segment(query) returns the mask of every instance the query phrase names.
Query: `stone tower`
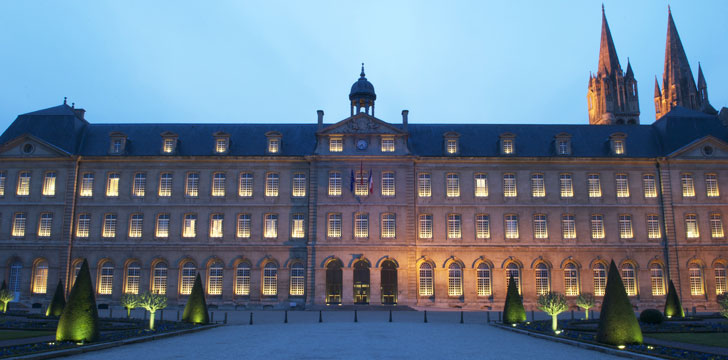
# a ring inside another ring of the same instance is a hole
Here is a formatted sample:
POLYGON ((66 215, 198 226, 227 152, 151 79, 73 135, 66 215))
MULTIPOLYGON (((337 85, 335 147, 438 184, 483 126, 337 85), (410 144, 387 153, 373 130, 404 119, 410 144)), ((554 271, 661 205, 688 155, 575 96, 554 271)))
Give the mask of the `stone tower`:
POLYGON ((655 91, 654 96, 656 115, 656 120, 663 116, 676 106, 680 106, 690 109, 704 112, 710 114, 717 114, 716 110, 711 106, 708 100, 707 85, 700 65, 697 87, 684 49, 678 34, 671 12, 668 6, 668 21, 662 91, 656 78, 655 83, 655 91))
POLYGON ((598 67, 596 75, 590 75, 588 90, 589 122, 593 125, 639 124, 639 106, 637 85, 631 65, 628 60, 626 75, 621 69, 616 50, 606 18, 603 6, 602 9, 602 23, 600 49, 598 67))

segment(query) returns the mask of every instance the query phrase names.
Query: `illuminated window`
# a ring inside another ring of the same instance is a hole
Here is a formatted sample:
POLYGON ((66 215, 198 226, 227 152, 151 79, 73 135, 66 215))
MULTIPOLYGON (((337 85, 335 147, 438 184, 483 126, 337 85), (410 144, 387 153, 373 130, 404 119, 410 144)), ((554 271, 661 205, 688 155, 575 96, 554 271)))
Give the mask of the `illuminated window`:
POLYGON ((659 216, 657 215, 651 214, 647 216, 648 234, 648 238, 653 239, 657 239, 661 238, 661 231, 659 221, 659 216))
POLYGON ((665 295, 665 287, 663 269, 661 265, 654 262, 650 267, 651 284, 652 296, 661 296, 665 295))
POLYGON ((223 238, 223 225, 224 215, 220 213, 216 213, 211 216, 210 220, 209 237, 214 238, 223 238))
POLYGON ((620 139, 614 139, 613 142, 613 149, 615 154, 619 155, 623 155, 625 152, 625 145, 624 140, 620 139))
POLYGON ((531 181, 532 197, 545 197, 545 189, 544 174, 532 174, 531 181))
POLYGON ((604 227, 603 216, 598 214, 591 215, 591 233, 592 239, 605 239, 605 234, 604 227))
POLYGON ((575 222, 575 216, 570 214, 562 215, 562 235, 564 239, 576 239, 575 222))
POLYGON ((395 176, 394 172, 388 171, 383 171, 382 174, 382 179, 381 192, 382 196, 395 196, 395 176))
POLYGON ((295 173, 293 176, 293 182, 292 197, 306 197, 306 177, 304 173, 295 173))
POLYGON ((570 152, 569 145, 569 141, 565 139, 558 139, 557 142, 557 150, 559 155, 568 155, 570 152))
POLYGON ((477 296, 492 296, 492 291, 491 270, 489 266, 484 263, 480 263, 477 268, 477 296))
POLYGON ((381 221, 381 238, 396 238, 396 221, 395 214, 391 213, 382 214, 381 221))
POLYGON ((196 266, 192 262, 188 261, 183 265, 180 278, 180 295, 190 295, 195 280, 196 274, 196 266))
POLYGON ((264 238, 277 238, 277 234, 278 214, 266 214, 264 218, 264 238))
POLYGON ((619 215, 619 228, 620 238, 625 239, 629 239, 633 238, 633 234, 632 221, 631 215, 619 215))
POLYGON ((446 148, 448 154, 456 154, 458 151, 458 146, 457 139, 447 139, 446 148))
POLYGON ((163 141, 163 150, 162 148, 163 153, 169 154, 173 153, 175 149, 176 139, 172 138, 164 138, 163 141))
POLYGON ((515 283, 519 294, 521 294, 520 271, 518 265, 512 262, 507 265, 505 273, 506 277, 506 283, 507 285, 512 277, 515 283))
POLYGON ((251 234, 251 214, 239 214, 237 220, 237 229, 236 234, 238 238, 250 238, 251 234))
POLYGON ((355 181, 355 196, 365 196, 369 195, 369 175, 366 173, 361 171, 357 171, 355 181))
POLYGON ((277 197, 279 192, 279 174, 275 173, 267 173, 266 175, 265 196, 272 197, 277 197))
POLYGON ((587 181, 589 197, 592 198, 600 198, 602 195, 601 185, 600 178, 599 174, 589 174, 587 181))
POLYGON ((534 233, 534 237, 538 239, 544 239, 548 238, 547 222, 546 215, 542 214, 536 214, 533 218, 534 233))
POLYGON ((342 192, 342 180, 340 172, 329 172, 328 193, 329 196, 341 196, 342 192))
POLYGON ((122 140, 120 139, 114 139, 112 140, 111 149, 111 153, 116 154, 117 154, 121 153, 122 149, 122 140))
POLYGON ((354 236, 357 238, 368 238, 368 214, 362 213, 356 213, 355 216, 355 221, 354 236))
POLYGON ((623 282, 626 292, 628 296, 637 296, 637 288, 636 281, 635 270, 633 265, 629 263, 622 264, 621 273, 623 282))
POLYGON ((143 214, 139 213, 131 214, 129 226, 129 231, 128 235, 132 238, 139 238, 142 236, 143 218, 143 214))
POLYGON ((643 182, 644 194, 645 198, 653 198, 657 197, 657 192, 655 176, 651 174, 647 174, 643 176, 643 182))
POLYGON ((304 238, 305 233, 304 220, 304 214, 292 214, 292 221, 291 238, 304 238))
POLYGON ((625 174, 617 174, 616 177, 616 183, 617 197, 620 198, 626 198, 630 196, 629 190, 628 179, 627 175, 625 174))
POLYGON ((172 183, 173 177, 171 173, 160 173, 160 179, 158 192, 158 196, 163 197, 170 197, 172 193, 172 183))
POLYGON ((273 263, 267 263, 264 268, 263 275, 263 296, 277 296, 277 266, 273 263))
POLYGON ((76 232, 76 236, 79 238, 86 238, 89 236, 90 228, 90 215, 87 213, 79 214, 77 223, 76 232))
POLYGON ((420 173, 418 176, 418 197, 431 197, 431 175, 428 173, 420 173))
POLYGON ((93 197, 93 193, 94 173, 83 173, 81 177, 81 181, 79 189, 79 196, 84 197, 93 197))
POLYGON ((188 197, 197 197, 199 193, 199 173, 188 173, 187 176, 185 190, 185 195, 188 197))
POLYGON ((710 216, 710 221, 711 237, 714 238, 722 238, 724 237, 724 233, 722 221, 721 216, 719 213, 711 213, 710 216))
POLYGON ((157 217, 155 235, 158 238, 166 238, 169 236, 170 220, 170 214, 159 214, 157 217))
POLYGON ((32 294, 46 294, 47 290, 48 264, 46 260, 42 260, 37 262, 34 268, 33 275, 33 281, 32 294))
POLYGON ((456 263, 451 263, 448 269, 448 296, 463 296, 462 277, 462 270, 460 265, 456 263))
POLYGON ((704 290, 703 281, 702 270, 699 265, 692 263, 689 267, 689 275, 690 287, 691 295, 696 296, 700 296, 704 295, 704 290))
POLYGON ((694 214, 687 214, 685 217, 685 225, 686 237, 689 238, 698 238, 699 236, 699 230, 697 220, 697 216, 694 214))
POLYGON ((107 177, 106 192, 106 196, 109 197, 115 197, 119 196, 119 181, 120 177, 118 173, 109 173, 107 177))
POLYGON ((717 176, 716 174, 706 174, 705 177, 706 189, 706 193, 707 197, 718 197, 720 196, 717 176))
POLYGON ((0 172, 0 196, 4 196, 5 194, 6 181, 7 177, 5 172, 0 172))
POLYGON ((419 237, 422 239, 432 239, 433 220, 431 214, 419 214, 419 237))
POLYGON ((18 176, 18 181, 16 191, 16 195, 21 196, 28 196, 30 191, 30 184, 31 176, 30 172, 26 171, 21 171, 18 176))
POLYGON ((102 232, 102 237, 107 238, 112 238, 116 236, 116 225, 117 219, 115 214, 105 214, 102 232))
POLYGON ((725 264, 719 263, 716 266, 715 271, 716 293, 717 295, 721 295, 725 294, 728 290, 728 285, 726 273, 726 268, 725 264))
POLYGON ((226 177, 224 173, 218 172, 213 174, 211 194, 214 197, 225 197, 225 179, 226 177))
POLYGON ((343 139, 340 137, 330 137, 329 140, 329 151, 332 152, 342 152, 343 150, 343 139))
POLYGON ((327 237, 332 238, 340 238, 342 233, 342 221, 341 214, 328 214, 327 237))
POLYGON ((516 239, 519 237, 518 224, 518 219, 517 215, 513 214, 508 214, 510 215, 505 215, 505 221, 506 239, 516 239))
POLYGON ((695 195, 694 181, 692 175, 693 174, 689 174, 685 173, 686 174, 681 174, 681 179, 682 193, 683 197, 694 197, 695 195))
POLYGON ((490 232, 489 215, 482 214, 478 214, 476 217, 476 238, 485 239, 490 238, 490 232))
POLYGON ((239 197, 253 197, 253 173, 244 172, 240 173, 239 186, 239 197))
POLYGON ((219 154, 221 154, 227 152, 228 146, 228 138, 226 137, 217 137, 215 141, 215 152, 219 154))
POLYGON ((111 295, 112 293, 113 284, 114 268, 112 263, 106 260, 101 267, 99 276, 98 293, 100 295, 111 295))
POLYGON ((159 294, 166 294, 167 280, 167 275, 168 271, 167 264, 162 262, 160 262, 155 265, 153 270, 152 285, 152 293, 159 294))
POLYGON ((560 195, 562 198, 566 198, 573 197, 574 195, 573 190, 573 186, 572 175, 570 174, 560 174, 560 195))
POLYGON ((517 195, 516 178, 515 174, 511 173, 503 174, 503 191, 505 197, 516 197, 517 195))
POLYGON ((222 262, 217 261, 210 265, 208 272, 208 295, 222 295, 223 279, 223 270, 224 268, 222 262))
POLYGON ((139 288, 141 272, 141 268, 138 262, 133 262, 127 266, 126 276, 125 289, 124 293, 129 294, 139 294, 139 288))
POLYGON ((457 214, 449 214, 447 218, 447 233, 449 239, 459 239, 462 237, 461 224, 461 215, 457 214))
POLYGON ((38 237, 50 237, 51 233, 53 217, 53 213, 42 213, 39 220, 38 229, 38 237))
POLYGON ((290 289, 289 294, 292 296, 303 296, 305 287, 305 270, 303 264, 299 263, 296 263, 291 266, 290 275, 290 289))
POLYGON ((580 292, 579 287, 579 283, 578 270, 576 266, 572 263, 567 263, 564 269, 565 296, 578 296, 580 292))
POLYGON ((381 142, 381 151, 384 152, 394 152, 395 150, 395 141, 393 137, 382 137, 381 142))
POLYGON ((433 282, 434 284, 433 268, 431 264, 427 263, 421 263, 419 270, 419 296, 432 296, 434 293, 434 289, 433 282))
POLYGON ((272 154, 276 154, 279 153, 280 149, 280 138, 274 137, 272 137, 268 139, 268 152, 272 154))
POLYGON ((136 197, 144 197, 145 195, 146 178, 146 174, 142 173, 136 173, 134 176, 134 180, 132 190, 132 195, 136 197))
POLYGON ((501 140, 502 142, 502 153, 506 155, 509 155, 514 153, 514 141, 515 140, 506 138, 501 140))
POLYGON ((249 296, 250 290, 250 265, 244 262, 237 265, 236 271, 235 284, 235 295, 245 296, 249 296))
POLYGON ((194 214, 186 214, 184 215, 182 236, 186 238, 191 238, 196 236, 196 224, 197 216, 194 214))
MULTIPOLYGON (((42 196, 55 196, 56 186, 56 172, 47 172, 44 178, 42 196)), ((0 175, 4 182, 4 173, 0 175)), ((4 192, 4 184, 3 186, 3 194, 4 192)))
POLYGON ((536 294, 539 295, 543 295, 547 294, 550 290, 549 271, 547 267, 544 263, 540 263, 535 267, 535 272, 536 294))
POLYGON ((487 175, 482 173, 478 173, 474 175, 475 188, 474 186, 475 193, 475 197, 488 197, 488 186, 487 175))

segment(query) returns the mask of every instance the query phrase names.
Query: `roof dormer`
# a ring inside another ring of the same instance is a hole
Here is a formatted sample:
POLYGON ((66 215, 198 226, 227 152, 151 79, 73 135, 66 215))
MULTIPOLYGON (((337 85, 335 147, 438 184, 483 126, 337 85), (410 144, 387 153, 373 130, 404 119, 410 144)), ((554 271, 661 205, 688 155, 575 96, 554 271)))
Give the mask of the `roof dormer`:
POLYGON ((516 146, 515 141, 516 135, 512 133, 507 132, 500 135, 499 138, 499 146, 501 155, 514 155, 516 152, 516 146))
POLYGON ((178 136, 177 134, 172 132, 166 131, 161 134, 162 139, 161 150, 162 155, 172 155, 176 154, 177 150, 178 136))
POLYGON ((617 132, 610 135, 610 149, 612 155, 622 156, 626 154, 626 139, 627 135, 621 132, 617 132))
POLYGON ((213 136, 215 140, 214 145, 214 153, 218 155, 224 155, 228 153, 230 146, 230 135, 227 133, 219 131, 214 133, 213 136))
POLYGON ((563 132, 558 134, 554 137, 555 153, 560 156, 567 156, 572 154, 571 138, 571 134, 563 132))
POLYGON ((266 151, 268 154, 275 155, 280 154, 281 150, 281 146, 282 134, 276 131, 271 131, 264 134, 267 138, 267 146, 266 151))
POLYGON ((127 135, 121 132, 113 132, 109 134, 110 141, 109 148, 109 154, 114 155, 119 155, 123 154, 126 150, 127 143, 128 139, 127 135))
POLYGON ((460 147, 459 140, 460 134, 456 132, 451 131, 443 134, 444 142, 444 150, 443 148, 445 154, 451 156, 458 155, 460 152, 460 147))

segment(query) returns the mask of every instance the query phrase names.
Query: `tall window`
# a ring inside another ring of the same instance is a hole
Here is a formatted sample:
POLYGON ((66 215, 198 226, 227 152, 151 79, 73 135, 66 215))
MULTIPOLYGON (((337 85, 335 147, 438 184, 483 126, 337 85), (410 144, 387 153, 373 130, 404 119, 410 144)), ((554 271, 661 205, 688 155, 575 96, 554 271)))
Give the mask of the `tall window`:
POLYGON ((395 150, 395 141, 393 137, 382 137, 381 140, 381 151, 384 152, 394 152, 395 150))
POLYGON ((564 139, 559 139, 558 142, 558 154, 561 155, 568 155, 569 153, 569 144, 568 140, 564 139))
POLYGON ((368 214, 364 213, 355 213, 355 219, 354 236, 357 238, 368 238, 368 214))
POLYGON ((305 233, 304 218, 304 214, 292 214, 292 219, 291 238, 304 238, 305 233))
POLYGON ((342 231, 342 221, 341 214, 335 213, 337 214, 328 214, 327 237, 332 238, 340 238, 342 231))
POLYGON ((208 295, 222 295, 223 279, 223 270, 224 268, 222 262, 217 261, 210 265, 208 275, 208 295))
POLYGON ((169 236, 170 220, 170 215, 165 213, 157 215, 157 220, 156 224, 155 235, 158 238, 166 238, 169 236))
POLYGON ((227 151, 227 138, 223 137, 217 137, 215 143, 215 152, 219 154, 224 153, 227 151))
POLYGON ((633 238, 633 234, 632 221, 631 215, 619 215, 619 222, 620 238, 625 239, 629 239, 633 238))
POLYGON ((575 222, 575 216, 570 214, 562 215, 562 235, 564 239, 576 239, 575 222))
POLYGON ((564 269, 565 296, 578 296, 580 292, 579 287, 578 269, 574 263, 567 263, 564 269))
POLYGON ((265 266, 263 272, 263 296, 277 296, 277 266, 273 263, 268 262, 265 266))
POLYGON ((463 292, 462 279, 462 270, 460 265, 456 263, 451 263, 448 269, 448 296, 462 296, 463 292))
POLYGON ((657 197, 657 190, 655 176, 651 174, 647 174, 643 176, 643 184, 644 194, 645 198, 653 198, 657 197))
POLYGON ((419 296, 432 296, 434 293, 434 279, 433 268, 431 264, 425 262, 420 265, 419 270, 419 296))
POLYGON ((663 269, 661 265, 654 262, 650 267, 651 283, 652 296, 661 296, 665 295, 665 287, 663 269))
POLYGON ((280 149, 280 139, 276 137, 272 137, 268 139, 268 152, 274 154, 279 153, 280 149))
POLYGON ((590 198, 600 198, 602 195, 601 185, 600 178, 599 174, 589 174, 587 179, 588 191, 590 198))
POLYGON ((213 174, 211 194, 214 197, 225 197, 225 177, 226 179, 225 173, 219 172, 213 174))
POLYGON ((114 265, 109 261, 105 261, 101 267, 99 276, 98 295, 111 295, 113 287, 114 265))
POLYGON ((682 193, 683 197, 694 197, 695 195, 694 181, 692 176, 693 175, 688 173, 684 173, 682 174, 681 175, 681 181, 682 193))
POLYGON ((506 214, 505 217, 505 221, 506 239, 516 239, 519 237, 518 224, 518 219, 517 215, 513 214, 506 214))
POLYGON ((728 290, 728 285, 726 273, 726 266, 722 263, 717 263, 715 270, 716 294, 721 295, 725 294, 728 290))
POLYGON ((253 173, 244 172, 240 173, 239 186, 239 197, 249 197, 253 196, 253 173))
POLYGON ((534 233, 534 237, 538 239, 544 239, 548 238, 547 222, 546 215, 542 214, 536 214, 533 218, 534 233))
POLYGON ((605 234, 604 227, 603 216, 599 214, 592 214, 591 217, 591 235, 593 239, 605 239, 605 234))
POLYGON ((550 290, 549 271, 547 266, 543 263, 539 263, 535 269, 536 295, 543 295, 547 294, 550 290))
POLYGON ((342 152, 343 150, 343 139, 340 137, 330 137, 329 140, 329 151, 332 152, 342 152))
POLYGON ((454 173, 448 173, 446 176, 446 191, 447 197, 460 197, 460 192, 459 175, 454 173))
POLYGON ((186 238, 191 238, 196 236, 196 226, 197 214, 186 214, 184 215, 182 236, 186 238))
POLYGON ((706 189, 706 193, 707 197, 718 197, 720 196, 717 175, 712 173, 710 174, 706 174, 705 177, 706 189))
POLYGON ((478 296, 492 296, 492 291, 491 270, 489 266, 484 263, 480 263, 477 268, 477 292, 478 296))
POLYGON ((697 264, 693 263, 689 265, 689 273, 690 287, 691 295, 698 296, 704 295, 704 291, 702 271, 701 267, 697 264))
POLYGON ((626 198, 630 196, 629 189, 628 180, 628 176, 625 174, 617 174, 616 177, 616 183, 617 197, 620 198, 626 198))
POLYGON ((129 231, 128 235, 132 238, 138 238, 142 237, 143 218, 143 214, 139 213, 131 214, 129 226, 129 231))
POLYGON ((26 213, 19 212, 21 213, 15 213, 13 220, 12 232, 12 236, 17 237, 21 237, 25 236, 27 220, 27 216, 26 213))
POLYGON ((329 196, 341 196, 342 192, 342 178, 340 172, 329 172, 328 193, 329 196))
POLYGON ((502 139, 502 150, 503 154, 509 155, 514 153, 514 140, 512 139, 502 139))
POLYGON ((507 285, 512 277, 515 283, 519 294, 521 294, 520 271, 519 266, 515 263, 512 262, 507 265, 505 273, 506 277, 506 283, 507 285))
POLYGON ((382 214, 381 221, 381 238, 396 238, 396 219, 394 213, 386 213, 382 214))
POLYGON ((431 214, 419 214, 419 237, 422 239, 432 239, 433 219, 431 214))
POLYGON ((250 292, 250 264, 243 262, 238 264, 236 269, 235 284, 235 295, 248 296, 250 292))
POLYGON ((251 235, 251 214, 239 214, 237 220, 237 228, 236 234, 238 238, 249 238, 251 235))
POLYGON ((144 197, 145 195, 146 178, 146 174, 142 173, 136 173, 134 176, 134 180, 132 190, 132 195, 136 197, 144 197))
POLYGON ((386 171, 382 173, 381 188, 381 192, 382 196, 395 196, 395 176, 394 172, 386 171))
POLYGON ((418 176, 418 197, 431 197, 431 175, 428 173, 420 173, 418 176))
POLYGON ((37 262, 34 268, 33 275, 33 281, 32 294, 45 294, 47 291, 48 265, 48 261, 42 260, 37 262))
POLYGON ((511 173, 503 174, 503 191, 505 197, 516 197, 517 195, 516 178, 515 174, 511 173))
POLYGON ((487 175, 482 173, 477 173, 479 174, 475 174, 475 197, 488 197, 489 194, 488 187, 487 175))
POLYGON ((30 185, 31 175, 29 171, 23 171, 18 174, 18 181, 16 191, 16 195, 21 196, 28 196, 30 192, 30 185))
POLYGON ((197 197, 199 194, 199 173, 188 173, 187 176, 185 188, 185 195, 188 197, 197 197))
POLYGON ((109 197, 118 197, 119 195, 119 181, 120 177, 119 173, 109 173, 107 177, 106 192, 106 196, 109 197))
POLYGON ((272 197, 277 197, 279 192, 279 174, 275 173, 267 173, 266 175, 265 196, 272 197))
POLYGON ((167 154, 171 154, 174 150, 176 139, 172 138, 164 138, 163 141, 163 153, 167 154))
POLYGON ((711 213, 710 215, 710 219, 711 237, 714 238, 722 238, 724 237, 724 233, 722 221, 721 216, 719 213, 711 213))
POLYGON ((42 213, 39 220, 38 229, 38 237, 50 237, 51 233, 53 217, 53 213, 42 213))
POLYGON ((653 239, 657 239, 661 238, 661 231, 659 221, 659 216, 657 215, 651 214, 647 216, 648 234, 648 238, 653 239))
POLYGON ((152 287, 152 293, 159 294, 166 294, 167 280, 167 271, 168 273, 167 263, 160 262, 155 265, 153 270, 152 287))
POLYGON ((158 197, 170 197, 172 193, 172 183, 173 177, 171 173, 160 173, 160 179, 158 193, 158 197))
POLYGON ((621 273, 623 282, 626 292, 628 296, 637 296, 637 290, 635 270, 633 265, 629 263, 622 264, 621 273))
POLYGON ((560 174, 560 196, 563 198, 567 198, 572 197, 574 196, 573 189, 573 184, 572 175, 570 174, 560 174))
POLYGON ((539 174, 532 174, 531 179, 531 183, 532 197, 545 197, 545 183, 543 174, 537 173, 539 174))
POLYGON ((76 234, 77 238, 86 238, 89 236, 90 228, 90 215, 87 213, 79 214, 77 223, 76 234))
POLYGON ((614 139, 613 141, 614 153, 618 155, 621 155, 625 153, 625 145, 624 140, 620 139, 614 139))
POLYGON ((355 181, 355 196, 365 196, 369 195, 369 178, 367 172, 357 171, 355 181))
POLYGON ((456 154, 458 151, 457 140, 455 139, 447 139, 446 142, 446 149, 448 154, 456 154))
POLYGON ((687 214, 685 217, 685 225, 686 237, 689 238, 698 238, 699 236, 699 230, 697 220, 697 215, 693 214, 687 214))
POLYGON ((476 217, 476 238, 483 239, 490 238, 490 232, 489 215, 483 214, 477 214, 476 217))
POLYGON ((290 289, 289 294, 292 296, 303 296, 305 287, 305 270, 303 264, 299 263, 296 263, 291 266, 290 275, 290 289))
POLYGON ((306 177, 304 173, 294 173, 293 177, 292 192, 292 197, 306 197, 306 177))
POLYGON ((125 289, 124 293, 129 294, 139 294, 139 288, 141 272, 141 268, 138 262, 133 262, 127 266, 126 276, 125 289))
POLYGON ((181 273, 180 288, 180 294, 185 295, 190 295, 195 280, 196 274, 196 266, 192 262, 188 261, 183 265, 181 273))
POLYGON ((605 265, 601 263, 596 263, 593 268, 593 276, 594 296, 604 296, 606 285, 607 271, 605 265))
POLYGON ((461 215, 457 214, 449 214, 447 218, 447 233, 449 239, 459 239, 462 237, 461 224, 461 215))
POLYGON ((223 238, 223 227, 224 215, 221 213, 216 213, 211 215, 210 222, 209 233, 209 237, 214 238, 223 238))
POLYGON ((107 238, 112 238, 116 236, 116 228, 117 218, 115 214, 105 214, 102 232, 102 237, 107 238))
POLYGON ((79 191, 79 196, 84 197, 92 197, 93 195, 94 173, 83 173, 81 177, 81 181, 79 191))
POLYGON ((0 196, 4 196, 5 194, 6 181, 7 177, 5 172, 1 171, 0 172, 0 196))
MULTIPOLYGON (((43 189, 42 196, 54 196, 56 187, 56 172, 47 172, 45 175, 43 185, 43 189)), ((4 182, 4 173, 0 174, 4 182)), ((4 192, 4 183, 3 185, 3 194, 4 192)))
POLYGON ((264 238, 277 238, 277 234, 278 214, 266 214, 264 218, 264 238))

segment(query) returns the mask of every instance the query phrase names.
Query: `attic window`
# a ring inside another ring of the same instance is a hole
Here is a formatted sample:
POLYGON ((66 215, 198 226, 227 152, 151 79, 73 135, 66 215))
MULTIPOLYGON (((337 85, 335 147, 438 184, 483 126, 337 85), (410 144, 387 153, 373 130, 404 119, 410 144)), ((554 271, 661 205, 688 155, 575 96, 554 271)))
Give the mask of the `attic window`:
POLYGON ((445 153, 448 155, 454 155, 459 154, 459 134, 455 132, 448 132, 444 134, 445 142, 445 153))
POLYGON ((713 146, 707 145, 702 148, 702 153, 706 156, 712 156, 714 152, 713 146))
POLYGON ((343 141, 342 137, 338 136, 334 137, 333 136, 329 138, 329 151, 332 152, 342 152, 343 150, 343 141))
POLYGON ((276 154, 280 153, 281 147, 281 134, 277 132, 268 132, 267 134, 266 132, 267 142, 267 152, 270 154, 276 154))
POLYGON ((212 135, 215 137, 215 145, 214 152, 217 154, 224 154, 228 152, 229 148, 229 135, 225 133, 221 132, 217 132, 212 135))
POLYGON ((381 151, 384 152, 394 152, 395 150, 395 141, 394 137, 390 136, 383 136, 381 139, 381 151))
POLYGON ((624 155, 626 152, 626 134, 622 133, 615 133, 610 136, 611 148, 613 155, 624 155))
POLYGON ((127 140, 126 134, 115 132, 110 134, 110 143, 109 154, 121 154, 125 151, 125 147, 127 140))
POLYGON ((567 155, 571 155, 571 136, 566 133, 561 133, 556 135, 554 145, 555 143, 555 149, 557 154, 563 156, 567 155))
POLYGON ((507 133, 500 135, 500 147, 502 155, 511 155, 515 154, 515 135, 510 133, 507 133))
POLYGON ((162 154, 174 154, 176 151, 177 139, 178 139, 176 134, 170 132, 166 132, 161 135, 162 137, 162 154))

